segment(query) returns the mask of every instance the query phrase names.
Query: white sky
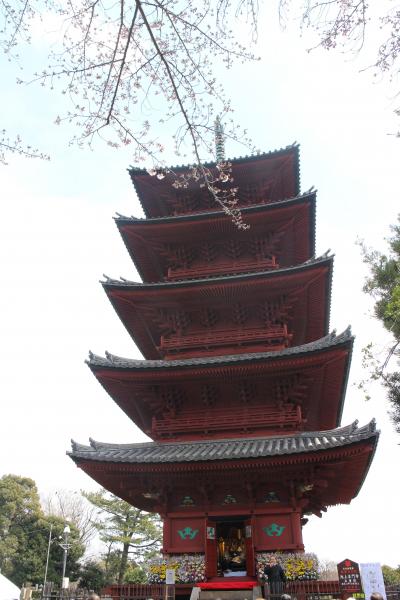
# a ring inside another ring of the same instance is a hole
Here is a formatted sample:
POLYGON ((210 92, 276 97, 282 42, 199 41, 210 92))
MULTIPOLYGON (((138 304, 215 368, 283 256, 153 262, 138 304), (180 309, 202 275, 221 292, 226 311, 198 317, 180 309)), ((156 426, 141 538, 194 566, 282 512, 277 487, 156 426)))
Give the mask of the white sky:
MULTIPOLYGON (((90 436, 97 440, 122 443, 144 440, 143 436, 100 387, 84 363, 89 348, 100 354, 106 349, 121 356, 140 357, 98 283, 102 274, 138 278, 112 220, 113 213, 142 215, 126 170, 131 161, 128 149, 116 151, 97 144, 95 151, 82 152, 67 146, 68 131, 51 125, 60 110, 59 99, 38 88, 15 88, 15 67, 6 63, 1 66, 2 127, 19 132, 53 155, 50 163, 12 158, 8 167, 0 167, 1 195, 0 245, 3 289, 0 299, 1 367, 0 474, 13 473, 32 477, 43 494, 60 488, 94 489, 96 485, 65 456, 71 437, 85 444, 90 436)), ((399 441, 388 419, 383 391, 377 386, 369 403, 352 383, 361 379, 360 348, 369 341, 385 340, 380 326, 367 316, 372 303, 361 292, 365 271, 355 239, 362 236, 369 245, 382 248, 384 239, 399 210, 399 140, 389 134, 396 130, 391 93, 382 83, 375 85, 371 72, 358 73, 364 61, 321 51, 306 53, 307 44, 295 30, 283 32, 267 18, 260 29, 261 62, 226 72, 223 78, 237 108, 236 117, 264 152, 297 141, 301 144, 301 190, 317 187, 317 254, 330 248, 336 253, 330 326, 341 331, 350 323, 357 337, 342 424, 358 418, 361 425, 375 416, 382 433, 376 457, 360 495, 351 505, 332 508, 320 519, 313 517, 303 531, 307 550, 338 561, 348 557, 359 562, 380 562, 395 566, 400 564, 398 502, 400 492, 399 441)))

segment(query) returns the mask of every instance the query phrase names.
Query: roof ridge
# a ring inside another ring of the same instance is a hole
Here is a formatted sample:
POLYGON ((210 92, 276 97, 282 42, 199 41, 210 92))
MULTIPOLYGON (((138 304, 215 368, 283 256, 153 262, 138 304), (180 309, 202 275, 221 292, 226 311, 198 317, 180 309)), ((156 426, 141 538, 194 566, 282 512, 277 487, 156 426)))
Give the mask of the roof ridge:
POLYGON ((161 360, 131 359, 119 356, 106 351, 105 358, 90 352, 89 358, 86 362, 90 366, 130 368, 136 368, 140 366, 146 368, 172 368, 178 366, 194 366, 198 364, 219 364, 225 362, 231 363, 249 360, 274 359, 304 352, 321 350, 330 346, 338 345, 347 341, 353 341, 354 337, 352 335, 350 325, 341 333, 336 335, 336 329, 318 340, 297 346, 278 351, 246 353, 242 354, 221 355, 214 357, 198 357, 187 359, 167 360, 161 360))
POLYGON ((150 288, 160 286, 170 288, 201 283, 206 283, 214 281, 228 280, 235 279, 233 280, 256 278, 261 278, 261 276, 274 277, 289 271, 291 272, 303 269, 320 263, 333 261, 335 254, 329 254, 330 248, 325 253, 319 256, 315 256, 299 264, 273 270, 259 271, 253 271, 235 274, 228 274, 214 275, 207 277, 184 279, 174 281, 138 282, 121 277, 118 279, 112 278, 105 274, 102 275, 107 280, 99 282, 105 287, 108 286, 120 286, 144 288, 150 288))
POLYGON ((72 442, 72 451, 66 453, 75 458, 85 458, 85 456, 97 460, 107 460, 111 462, 178 462, 194 460, 215 460, 263 457, 318 451, 347 445, 375 437, 376 442, 380 435, 375 426, 375 419, 359 428, 356 421, 346 426, 324 431, 300 432, 277 436, 262 436, 258 437, 166 442, 143 442, 128 444, 117 444, 98 442, 90 438, 90 447, 72 442), (217 451, 210 454, 204 454, 204 449, 208 447, 214 447, 217 451), (140 455, 140 450, 148 450, 145 454, 140 455), (128 456, 129 451, 135 453, 128 456))
POLYGON ((177 446, 194 445, 198 446, 205 445, 205 446, 216 443, 224 445, 234 442, 239 442, 260 441, 281 439, 314 437, 320 435, 339 435, 350 434, 364 430, 369 431, 369 426, 375 420, 373 419, 368 423, 359 429, 357 419, 347 425, 327 430, 313 431, 303 431, 287 433, 288 434, 265 436, 237 437, 217 439, 208 439, 176 441, 152 441, 148 442, 116 443, 100 442, 89 437, 90 446, 81 445, 84 447, 97 449, 102 447, 109 448, 117 447, 119 448, 123 447, 127 448, 136 447, 152 447, 155 445, 166 447, 171 446, 177 446))
MULTIPOLYGON (((234 163, 251 159, 257 159, 261 160, 264 158, 270 157, 276 154, 284 153, 293 150, 298 150, 301 145, 297 142, 293 142, 292 144, 266 152, 261 152, 253 154, 237 156, 238 157, 227 158, 225 162, 234 163)), ((127 170, 131 174, 139 175, 144 174, 150 175, 147 170, 148 169, 136 167, 131 165, 127 170)), ((195 165, 191 164, 182 164, 180 165, 166 167, 166 171, 171 171, 189 169, 195 165)), ((216 161, 208 161, 203 163, 203 167, 209 167, 216 166, 216 161)))
MULTIPOLYGON (((219 210, 217 206, 216 210, 212 210, 174 215, 168 215, 157 217, 143 217, 127 216, 117 212, 113 218, 115 222, 122 221, 127 221, 145 223, 150 223, 171 220, 190 220, 194 217, 198 218, 202 217, 207 218, 214 216, 224 217, 226 216, 223 210, 219 210)), ((249 206, 239 206, 240 209, 244 214, 264 208, 271 210, 277 206, 293 203, 302 199, 316 197, 317 193, 317 189, 311 187, 310 189, 289 198, 285 198, 271 202, 256 204, 249 206)))

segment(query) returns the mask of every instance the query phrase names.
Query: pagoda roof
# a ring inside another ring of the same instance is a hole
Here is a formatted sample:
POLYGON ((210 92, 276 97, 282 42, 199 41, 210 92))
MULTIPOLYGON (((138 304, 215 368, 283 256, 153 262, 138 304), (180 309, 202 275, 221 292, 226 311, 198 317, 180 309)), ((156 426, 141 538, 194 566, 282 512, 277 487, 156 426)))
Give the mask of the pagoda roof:
POLYGON ((125 358, 106 352, 104 357, 89 351, 89 359, 85 362, 95 370, 99 368, 138 370, 167 370, 183 369, 195 367, 203 367, 207 368, 213 365, 220 366, 225 365, 240 364, 248 362, 253 363, 269 361, 294 356, 302 356, 338 347, 344 344, 352 344, 354 340, 350 326, 337 336, 335 329, 329 334, 315 341, 277 351, 244 353, 240 354, 200 357, 186 359, 160 360, 149 360, 125 358))
MULTIPOLYGON (((174 503, 173 496, 190 494, 197 499, 199 509, 204 511, 204 492, 207 496, 207 511, 221 513, 221 502, 217 494, 238 493, 245 497, 251 488, 269 490, 278 486, 288 501, 294 483, 300 495, 298 507, 305 513, 314 513, 320 515, 329 506, 341 503, 348 503, 358 494, 372 461, 379 435, 375 427, 376 422, 372 421, 359 429, 356 423, 333 430, 308 432, 285 435, 251 438, 236 438, 208 441, 123 444, 107 444, 91 440, 89 447, 72 441, 72 451, 67 453, 75 463, 104 487, 136 507, 165 514, 171 510, 174 503), (312 484, 309 489, 300 490, 303 482, 307 485, 312 484)), ((261 499, 255 501, 264 512, 265 505, 261 499)), ((231 509, 237 513, 239 506, 235 504, 231 509)))
POLYGON ((187 287, 191 287, 197 285, 201 286, 214 283, 219 284, 223 282, 245 280, 254 278, 259 279, 266 277, 272 278, 305 270, 317 265, 325 263, 333 263, 334 255, 325 254, 318 257, 313 257, 299 265, 290 266, 271 271, 251 272, 235 274, 213 276, 187 280, 148 282, 144 283, 126 279, 125 278, 115 279, 104 275, 107 281, 99 281, 106 288, 134 288, 143 290, 152 289, 169 289, 187 287))
MULTIPOLYGON (((226 159, 226 162, 229 162, 233 164, 238 164, 261 161, 285 155, 294 152, 298 152, 300 145, 296 142, 283 147, 266 152, 260 152, 256 154, 246 155, 226 159)), ((131 176, 138 175, 149 175, 148 170, 145 168, 130 166, 128 170, 131 176)), ((182 164, 169 167, 166 169, 178 173, 188 171, 193 165, 189 164, 182 164)), ((204 167, 209 168, 216 167, 217 163, 214 161, 210 161, 203 163, 204 167)))
MULTIPOLYGON (((271 174, 281 166, 282 160, 292 158, 292 172, 288 172, 284 183, 290 192, 273 198, 273 201, 285 197, 297 195, 300 191, 299 145, 295 143, 286 147, 265 153, 238 157, 226 160, 232 165, 232 173, 235 183, 239 188, 239 207, 242 208, 240 187, 243 180, 253 182, 255 177, 260 181, 260 174, 271 174)), ((172 185, 178 176, 188 172, 194 165, 181 165, 164 169, 166 175, 161 180, 154 176, 150 175, 146 169, 131 167, 128 170, 146 217, 157 217, 172 214, 167 202, 178 192, 172 185)), ((188 188, 182 191, 186 194, 197 193, 203 200, 203 209, 209 209, 206 200, 210 201, 211 195, 206 189, 200 189, 198 182, 189 182, 188 188)), ((206 162, 203 167, 213 170, 216 166, 216 162, 206 162)), ((215 211, 220 209, 215 202, 215 211)), ((213 206, 211 201, 211 211, 213 206)))
MULTIPOLYGON (((137 217, 133 215, 127 216, 117 212, 114 219, 117 224, 138 224, 150 227, 156 224, 160 224, 169 223, 173 224, 186 223, 193 221, 202 221, 206 219, 218 219, 223 218, 232 227, 230 218, 221 210, 210 211, 195 213, 174 215, 165 215, 157 217, 137 217)), ((282 207, 289 206, 301 203, 307 200, 316 200, 317 190, 312 189, 293 197, 281 199, 275 202, 258 204, 241 208, 242 215, 264 212, 277 211, 282 207)), ((241 235, 240 229, 236 231, 241 235)))
MULTIPOLYGON (((175 335, 168 320, 167 310, 188 313, 191 324, 186 331, 188 336, 195 335, 200 339, 203 327, 196 323, 200 317, 200 311, 205 308, 218 311, 221 326, 231 331, 232 342, 224 341, 227 353, 235 352, 239 344, 235 342, 234 325, 224 326, 222 321, 228 319, 228 311, 233 310, 239 303, 247 308, 260 306, 266 302, 284 301, 290 304, 290 335, 293 329, 292 345, 299 345, 324 336, 328 332, 329 324, 333 256, 314 258, 296 266, 267 271, 222 275, 186 280, 142 283, 126 280, 107 279, 102 285, 119 317, 145 357, 152 360, 169 356, 168 346, 164 348, 162 340, 170 335, 168 331, 175 335)), ((265 349, 266 344, 263 340, 260 321, 257 311, 252 308, 247 340, 243 344, 243 350, 257 350, 257 345, 265 349), (251 338, 252 330, 257 337, 251 338)), ((201 348, 192 352, 183 346, 177 349, 183 353, 203 354, 201 348)), ((219 348, 217 337, 210 345, 209 354, 217 353, 212 348, 219 348)))
POLYGON ((257 237, 276 231, 276 235, 295 219, 295 229, 290 236, 286 235, 282 241, 284 248, 283 255, 279 257, 279 264, 285 266, 302 263, 314 255, 315 249, 315 215, 316 191, 310 191, 292 198, 269 204, 263 204, 242 208, 243 220, 250 225, 250 229, 243 231, 233 225, 230 218, 222 210, 183 215, 167 216, 146 219, 116 215, 115 222, 131 257, 144 281, 157 281, 167 276, 168 266, 167 259, 160 250, 165 244, 186 245, 190 247, 206 243, 219 243, 223 240, 235 240, 242 244, 257 237))
POLYGON ((108 353, 103 358, 90 352, 88 365, 100 383, 120 408, 153 440, 168 437, 155 426, 154 420, 167 415, 172 403, 177 403, 176 421, 173 416, 169 428, 169 437, 175 439, 229 437, 240 435, 246 430, 248 435, 263 435, 281 430, 279 423, 266 421, 268 411, 280 402, 277 392, 282 384, 287 390, 284 401, 301 406, 302 415, 307 421, 297 425, 296 429, 328 429, 340 425, 354 339, 349 328, 337 337, 334 332, 320 340, 278 351, 260 352, 174 360, 143 360, 122 358, 108 353), (221 415, 226 410, 236 410, 237 420, 219 422, 217 414, 221 415), (208 394, 209 389, 216 394, 215 407, 207 408, 204 404, 204 393, 208 394), (187 418, 191 414, 191 431, 182 433, 180 418, 187 418), (242 389, 243 382, 249 387, 248 404, 243 404, 242 389), (213 420, 213 426, 203 425, 204 418, 213 420), (255 422, 253 416, 256 410, 263 414, 255 422))
POLYGON ((376 444, 380 433, 376 430, 375 419, 363 427, 358 427, 358 420, 347 426, 327 431, 305 432, 281 436, 273 436, 258 438, 242 438, 185 442, 154 442, 127 444, 114 444, 98 442, 90 439, 90 446, 82 445, 72 441, 72 452, 67 452, 75 462, 79 462, 83 460, 119 463, 148 463, 152 464, 168 463, 196 462, 263 458, 317 452, 334 448, 339 448, 366 440, 371 440, 376 444))

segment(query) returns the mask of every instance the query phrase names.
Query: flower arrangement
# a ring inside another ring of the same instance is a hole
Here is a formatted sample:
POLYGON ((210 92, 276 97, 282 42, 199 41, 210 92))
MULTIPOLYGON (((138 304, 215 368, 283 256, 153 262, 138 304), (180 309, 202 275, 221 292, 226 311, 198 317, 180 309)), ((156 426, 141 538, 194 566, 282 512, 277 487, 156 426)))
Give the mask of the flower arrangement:
POLYGON ((205 554, 185 554, 183 555, 172 555, 153 559, 148 566, 148 583, 164 583, 166 578, 166 569, 175 569, 176 583, 192 583, 205 581, 205 554))
POLYGON ((318 579, 318 560, 315 554, 309 553, 256 553, 256 568, 257 574, 260 579, 264 579, 264 570, 266 565, 272 556, 275 556, 284 569, 287 581, 302 580, 314 580, 318 579))

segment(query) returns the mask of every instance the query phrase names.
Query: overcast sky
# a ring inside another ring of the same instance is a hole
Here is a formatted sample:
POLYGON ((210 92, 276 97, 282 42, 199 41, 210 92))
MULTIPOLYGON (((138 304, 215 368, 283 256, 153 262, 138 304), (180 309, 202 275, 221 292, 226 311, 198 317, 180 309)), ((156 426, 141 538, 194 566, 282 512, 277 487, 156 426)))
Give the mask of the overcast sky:
MULTIPOLYGON (((146 439, 99 386, 84 362, 89 349, 101 355, 105 349, 120 356, 141 357, 110 305, 98 282, 102 275, 139 279, 111 218, 116 211, 141 217, 141 210, 125 168, 132 162, 128 149, 116 151, 98 144, 93 151, 79 151, 68 146, 69 131, 52 124, 60 110, 59 98, 39 88, 15 87, 15 66, 4 63, 0 85, 4 126, 22 134, 53 156, 49 163, 11 157, 9 166, 0 168, 2 203, 0 240, 3 290, 0 297, 2 417, 0 421, 0 474, 13 473, 32 477, 43 494, 59 489, 94 489, 96 485, 65 456, 72 438, 86 444, 89 437, 102 441, 122 443, 146 439)), ((294 27, 282 32, 273 18, 263 15, 259 51, 263 59, 255 65, 236 68, 222 74, 236 110, 236 118, 249 131, 256 145, 264 152, 298 141, 301 145, 301 190, 317 187, 317 254, 330 248, 336 254, 332 296, 331 329, 343 330, 351 323, 356 343, 342 424, 358 419, 361 425, 375 417, 382 432, 376 457, 360 494, 349 506, 331 507, 321 520, 314 516, 304 529, 305 549, 338 561, 348 557, 359 562, 380 562, 395 566, 400 563, 398 505, 400 492, 399 441, 387 416, 384 392, 376 385, 369 403, 353 383, 362 379, 360 350, 368 341, 386 341, 380 326, 369 317, 372 302, 361 293, 365 271, 355 239, 360 236, 371 246, 381 248, 399 209, 399 142, 392 134, 395 130, 393 91, 382 82, 375 82, 371 71, 359 72, 368 60, 321 51, 306 52, 307 42, 294 27)), ((39 40, 35 38, 31 56, 43 52, 39 40)), ((172 156, 166 159, 174 164, 178 161, 172 156)), ((227 156, 233 154, 228 143, 227 156)))

